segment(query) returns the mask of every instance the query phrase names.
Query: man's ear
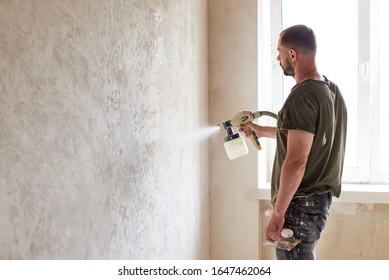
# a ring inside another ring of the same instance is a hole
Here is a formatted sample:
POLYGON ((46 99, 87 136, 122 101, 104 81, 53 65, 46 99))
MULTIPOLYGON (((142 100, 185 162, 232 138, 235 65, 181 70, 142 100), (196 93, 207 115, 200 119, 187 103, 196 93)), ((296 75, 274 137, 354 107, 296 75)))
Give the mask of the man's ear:
POLYGON ((298 54, 294 49, 289 49, 289 56, 292 62, 295 62, 297 60, 298 54))

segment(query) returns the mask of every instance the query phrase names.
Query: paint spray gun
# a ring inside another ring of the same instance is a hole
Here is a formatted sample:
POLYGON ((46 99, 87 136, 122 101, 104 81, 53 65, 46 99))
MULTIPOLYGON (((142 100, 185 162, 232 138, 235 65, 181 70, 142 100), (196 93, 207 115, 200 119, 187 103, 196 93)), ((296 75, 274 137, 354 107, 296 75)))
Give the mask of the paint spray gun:
MULTIPOLYGON (((255 112, 249 111, 241 111, 230 120, 224 121, 219 126, 221 131, 223 129, 227 131, 227 137, 224 138, 224 145, 228 158, 232 160, 248 154, 248 148, 244 139, 239 132, 237 133, 234 132, 233 127, 238 127, 243 124, 253 121, 264 115, 266 115, 277 119, 277 115, 271 112, 265 111, 259 111, 255 112)), ((253 132, 249 127, 250 139, 258 151, 262 149, 259 141, 254 131, 253 132)))

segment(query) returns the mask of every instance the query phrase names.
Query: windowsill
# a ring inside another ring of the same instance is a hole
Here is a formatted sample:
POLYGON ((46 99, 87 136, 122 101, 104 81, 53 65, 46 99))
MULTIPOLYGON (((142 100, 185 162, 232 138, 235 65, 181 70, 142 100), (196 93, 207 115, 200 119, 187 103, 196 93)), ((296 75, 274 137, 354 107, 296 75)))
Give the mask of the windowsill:
MULTIPOLYGON (((368 203, 385 204, 389 204, 389 185, 362 184, 350 184, 342 183, 342 192, 339 199, 334 197, 333 202, 348 203, 368 203)), ((259 200, 270 200, 270 184, 266 183, 265 185, 258 188, 259 200)))

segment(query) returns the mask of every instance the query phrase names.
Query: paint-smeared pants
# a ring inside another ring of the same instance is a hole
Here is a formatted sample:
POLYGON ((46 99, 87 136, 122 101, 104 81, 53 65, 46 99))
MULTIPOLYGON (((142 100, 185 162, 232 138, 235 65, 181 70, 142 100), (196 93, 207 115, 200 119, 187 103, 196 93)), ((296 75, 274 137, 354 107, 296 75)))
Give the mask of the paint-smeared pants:
POLYGON ((301 240, 301 243, 290 251, 280 249, 276 249, 276 256, 278 260, 314 260, 316 257, 316 249, 317 241, 320 239, 320 235, 325 226, 332 202, 332 195, 329 193, 319 195, 312 195, 305 197, 297 197, 292 200, 285 215, 285 222, 284 227, 292 229, 295 237, 301 240))

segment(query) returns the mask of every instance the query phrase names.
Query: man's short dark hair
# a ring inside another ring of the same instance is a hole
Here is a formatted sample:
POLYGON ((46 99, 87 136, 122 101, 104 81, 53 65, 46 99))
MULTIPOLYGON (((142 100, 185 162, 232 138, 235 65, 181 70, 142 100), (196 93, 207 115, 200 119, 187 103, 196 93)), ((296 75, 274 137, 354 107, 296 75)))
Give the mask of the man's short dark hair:
POLYGON ((280 42, 283 47, 287 48, 294 49, 303 53, 311 53, 316 54, 317 45, 316 42, 316 38, 315 34, 312 29, 304 25, 294 25, 282 31, 280 35, 280 42))

